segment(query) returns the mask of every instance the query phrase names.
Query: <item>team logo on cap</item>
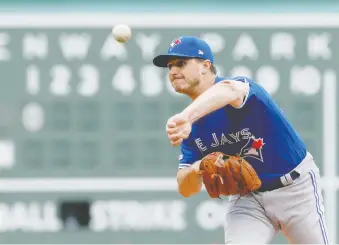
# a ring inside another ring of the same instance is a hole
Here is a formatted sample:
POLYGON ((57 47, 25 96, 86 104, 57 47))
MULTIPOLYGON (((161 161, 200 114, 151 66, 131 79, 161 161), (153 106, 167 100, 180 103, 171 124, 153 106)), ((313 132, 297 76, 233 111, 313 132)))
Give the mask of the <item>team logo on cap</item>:
POLYGON ((179 39, 175 39, 170 45, 171 48, 173 48, 177 45, 181 43, 180 37, 179 39))
POLYGON ((249 138, 247 143, 245 145, 241 150, 239 155, 245 158, 246 157, 252 157, 257 159, 261 161, 263 161, 262 152, 262 148, 265 143, 264 143, 262 138, 256 138, 252 135, 253 136, 249 138))

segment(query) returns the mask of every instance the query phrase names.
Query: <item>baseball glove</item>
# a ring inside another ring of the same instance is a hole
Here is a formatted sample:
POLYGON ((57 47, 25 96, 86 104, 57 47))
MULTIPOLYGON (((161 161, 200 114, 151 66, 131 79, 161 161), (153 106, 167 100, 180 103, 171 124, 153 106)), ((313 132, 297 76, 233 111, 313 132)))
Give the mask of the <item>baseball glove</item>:
POLYGON ((210 197, 215 198, 220 198, 220 194, 226 196, 239 194, 242 196, 248 194, 249 192, 257 190, 261 185, 261 181, 253 167, 243 158, 239 156, 234 156, 226 155, 220 152, 215 152, 208 155, 203 158, 200 164, 200 169, 204 185, 210 197))

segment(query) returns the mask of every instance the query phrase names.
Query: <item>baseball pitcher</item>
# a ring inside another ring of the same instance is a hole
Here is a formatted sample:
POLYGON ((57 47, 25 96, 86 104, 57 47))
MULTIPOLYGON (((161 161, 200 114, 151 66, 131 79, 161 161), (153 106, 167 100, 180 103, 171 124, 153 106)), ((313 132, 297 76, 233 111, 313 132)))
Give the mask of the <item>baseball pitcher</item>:
POLYGON ((225 219, 225 243, 269 243, 278 231, 282 231, 290 243, 328 244, 328 238, 324 213, 323 199, 319 183, 320 179, 319 170, 305 144, 283 113, 271 97, 258 83, 247 77, 221 77, 216 75, 213 53, 207 43, 195 36, 183 36, 172 41, 166 54, 156 56, 153 61, 155 66, 168 68, 170 81, 175 91, 186 95, 193 101, 183 111, 169 118, 166 127, 168 138, 172 146, 180 146, 179 167, 177 174, 178 191, 182 196, 189 197, 200 192, 203 184, 211 198, 218 198, 222 196, 228 196, 225 219))

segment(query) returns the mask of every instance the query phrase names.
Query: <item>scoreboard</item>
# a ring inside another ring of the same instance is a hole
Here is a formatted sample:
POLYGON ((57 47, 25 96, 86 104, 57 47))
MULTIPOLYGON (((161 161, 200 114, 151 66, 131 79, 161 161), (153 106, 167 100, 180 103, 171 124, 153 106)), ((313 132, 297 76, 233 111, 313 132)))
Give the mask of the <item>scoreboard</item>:
MULTIPOLYGON (((324 21, 323 16, 286 16, 208 15, 204 16, 167 14, 141 15, 91 15, 87 14, 47 15, 9 15, 0 16, 0 70, 1 78, 0 101, 0 193, 0 235, 5 242, 60 243, 86 242, 93 243, 223 243, 222 215, 218 212, 208 213, 211 209, 223 211, 223 202, 208 199, 206 192, 189 199, 183 199, 176 193, 175 176, 178 164, 179 149, 169 146, 164 128, 167 119, 184 108, 190 102, 187 98, 174 92, 167 78, 167 70, 153 67, 152 60, 157 53, 165 52, 173 39, 183 35, 196 35, 206 40, 214 50, 218 75, 243 75, 251 77, 264 86, 277 102, 301 135, 315 159, 326 182, 337 181, 336 153, 339 149, 336 143, 338 136, 336 116, 338 109, 337 95, 338 91, 337 80, 339 57, 338 40, 339 17, 327 16, 328 21, 324 21), (132 39, 126 44, 117 43, 111 36, 111 27, 118 21, 132 25, 132 39)), ((325 205, 331 213, 336 207, 336 188, 325 197, 325 205)), ((336 231, 336 214, 328 218, 329 230, 336 231)))

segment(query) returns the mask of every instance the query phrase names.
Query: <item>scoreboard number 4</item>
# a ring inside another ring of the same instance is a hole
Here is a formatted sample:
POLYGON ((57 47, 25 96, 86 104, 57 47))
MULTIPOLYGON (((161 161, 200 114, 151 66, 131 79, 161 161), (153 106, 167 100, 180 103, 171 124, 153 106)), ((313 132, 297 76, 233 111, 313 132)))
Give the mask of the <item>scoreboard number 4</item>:
MULTIPOLYGON (((45 78, 38 66, 34 65, 28 65, 26 72, 26 89, 28 94, 32 95, 36 95, 41 92, 45 93, 45 91, 41 89, 42 80, 48 79, 49 83, 47 90, 54 96, 66 96, 73 93, 72 88, 76 85, 76 92, 80 95, 86 97, 94 96, 99 92, 100 86, 100 73, 95 66, 88 64, 84 64, 76 70, 76 76, 73 75, 74 69, 62 64, 58 64, 53 66, 49 71, 49 77, 45 78)), ((133 74, 133 70, 130 65, 122 64, 117 69, 109 82, 111 87, 116 91, 125 96, 131 95, 139 87, 141 94, 147 97, 159 96, 164 90, 165 87, 170 94, 176 96, 180 95, 173 90, 166 75, 165 80, 161 79, 161 73, 157 68, 150 65, 143 66, 140 70, 140 83, 139 85, 133 74), (167 82, 164 84, 164 80, 167 82)))

